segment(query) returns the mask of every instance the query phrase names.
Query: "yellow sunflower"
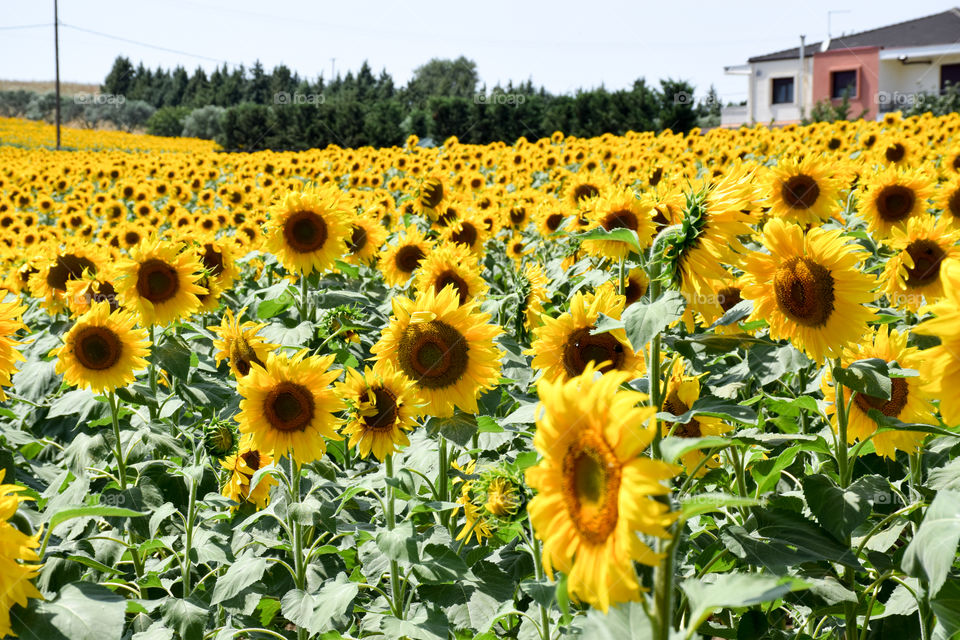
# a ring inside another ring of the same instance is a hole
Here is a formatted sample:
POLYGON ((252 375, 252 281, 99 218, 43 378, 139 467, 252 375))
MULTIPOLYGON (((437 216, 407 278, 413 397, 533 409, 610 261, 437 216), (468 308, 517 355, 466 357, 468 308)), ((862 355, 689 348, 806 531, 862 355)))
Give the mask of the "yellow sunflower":
POLYGON ((52 313, 58 313, 66 309, 67 282, 81 278, 86 270, 95 275, 101 266, 102 261, 98 252, 81 246, 76 242, 71 242, 65 248, 56 250, 46 257, 38 261, 38 270, 30 275, 28 284, 31 295, 44 301, 42 306, 52 313))
POLYGON ((767 203, 770 208, 769 215, 782 218, 805 226, 818 224, 839 213, 842 208, 840 193, 848 181, 843 172, 838 172, 835 162, 829 161, 820 155, 808 155, 799 160, 792 158, 781 159, 777 166, 770 169, 767 176, 766 187, 770 197, 767 203))
POLYGON ((867 324, 875 312, 863 305, 874 300, 875 278, 857 268, 865 253, 861 248, 847 243, 840 230, 813 229, 805 235, 799 226, 775 217, 766 224, 763 231, 763 243, 770 253, 755 252, 745 260, 742 296, 755 302, 750 320, 764 319, 769 325, 770 337, 775 340, 787 339, 818 363, 828 357, 838 357, 846 344, 858 342, 867 331, 867 324))
POLYGON ((416 195, 416 202, 417 210, 435 220, 438 218, 438 212, 441 208, 444 202, 446 193, 444 184, 442 178, 438 175, 432 175, 423 180, 416 195))
POLYGON ((629 380, 642 374, 644 367, 642 356, 635 355, 623 328, 593 335, 592 331, 596 328, 600 314, 618 320, 623 312, 625 299, 610 288, 599 289, 595 294, 578 292, 571 299, 568 311, 557 318, 541 316, 543 325, 533 330, 535 336, 530 348, 523 353, 534 356, 531 367, 542 371, 545 379, 568 379, 578 376, 591 364, 603 372, 616 369, 628 373, 629 380))
POLYGON ((73 317, 79 316, 89 311, 94 302, 107 302, 110 306, 112 312, 120 308, 117 292, 113 284, 114 275, 110 267, 104 267, 94 276, 90 270, 85 270, 81 278, 69 280, 66 284, 67 290, 65 298, 66 304, 73 317))
POLYGON ((247 375, 254 364, 263 367, 268 353, 276 349, 279 345, 265 342, 264 338, 257 333, 269 325, 266 323, 245 322, 241 324, 239 319, 247 309, 243 308, 235 318, 232 310, 228 308, 225 312, 220 324, 207 327, 218 335, 218 339, 213 340, 213 345, 218 351, 215 355, 215 361, 218 367, 224 359, 228 360, 229 366, 233 374, 238 380, 247 375))
POLYGON ((524 270, 523 276, 529 288, 526 296, 521 305, 524 311, 527 329, 534 329, 542 324, 541 315, 544 311, 543 303, 550 301, 550 297, 548 289, 549 279, 540 263, 529 263, 524 270))
POLYGON ((898 252, 887 261, 881 280, 886 283, 885 291, 893 306, 917 312, 925 299, 929 304, 943 296, 943 286, 939 276, 942 262, 947 259, 960 257, 960 249, 956 245, 960 240, 960 230, 953 230, 945 217, 938 218, 925 214, 908 219, 906 229, 894 228, 888 244, 898 252))
MULTIPOLYGON (((685 363, 681 358, 674 362, 666 387, 665 394, 661 410, 675 416, 681 416, 691 409, 694 403, 699 399, 701 390, 700 376, 685 375, 685 363)), ((670 435, 674 437, 695 438, 724 435, 733 427, 714 417, 698 414, 686 423, 662 421, 662 432, 664 436, 670 435)), ((688 474, 698 467, 706 454, 700 450, 692 450, 682 457, 683 466, 688 474)), ((719 457, 714 456, 700 467, 697 476, 703 476, 709 468, 717 467, 720 463, 719 457)))
POLYGON ((289 192, 276 204, 269 209, 270 216, 265 229, 265 249, 275 255, 288 272, 295 272, 305 276, 317 271, 322 272, 332 267, 335 261, 347 252, 346 241, 351 236, 350 213, 342 202, 342 193, 334 187, 325 187, 321 189, 309 188, 302 191, 289 192))
POLYGON ((193 251, 184 251, 179 243, 164 242, 155 238, 145 240, 131 251, 131 258, 123 261, 117 267, 119 276, 117 286, 124 306, 138 311, 143 325, 165 325, 179 319, 187 317, 199 309, 200 305, 199 295, 207 293, 206 289, 198 284, 203 275, 203 268, 193 251))
MULTIPOLYGON (((636 232, 641 248, 647 248, 651 243, 656 229, 652 217, 652 208, 649 202, 638 200, 632 190, 628 189, 608 190, 608 194, 593 201, 590 216, 597 226, 607 231, 624 228, 636 232)), ((614 240, 587 240, 583 242, 584 250, 594 255, 615 259, 626 258, 632 250, 629 244, 614 240)))
POLYGON ((268 474, 262 477, 251 493, 250 484, 254 475, 258 470, 267 466, 274 462, 272 455, 268 452, 261 451, 253 448, 248 444, 241 444, 237 453, 229 456, 221 461, 221 466, 230 472, 230 476, 222 490, 221 494, 239 504, 232 509, 234 510, 246 502, 253 504, 260 510, 269 504, 271 487, 277 484, 276 478, 268 474))
POLYGON ((16 371, 18 362, 26 359, 16 347, 22 343, 15 338, 15 334, 21 330, 27 330, 27 326, 22 322, 22 315, 26 310, 17 300, 5 302, 0 302, 0 401, 6 400, 7 396, 3 391, 3 387, 12 385, 11 377, 16 371))
POLYGON ((469 413, 477 413, 477 396, 482 391, 494 388, 499 380, 501 352, 493 341, 502 331, 498 326, 489 323, 490 314, 480 312, 476 300, 459 305, 459 297, 451 284, 438 293, 431 289, 421 293, 413 300, 400 296, 392 298, 393 312, 390 322, 372 351, 377 361, 386 360, 394 363, 394 367, 414 382, 426 406, 424 412, 434 416, 443 417, 453 415, 455 406, 469 413))
MULTIPOLYGON (((893 377, 891 381, 891 396, 888 400, 859 393, 855 396, 848 416, 847 429, 848 444, 871 437, 877 429, 877 424, 868 412, 874 409, 886 416, 907 423, 935 424, 933 404, 926 389, 926 381, 921 377, 893 377)), ((840 360, 844 367, 857 360, 875 358, 890 362, 896 361, 901 368, 922 370, 924 355, 915 347, 907 347, 909 333, 890 330, 888 325, 883 325, 874 332, 871 338, 862 343, 846 347, 840 360)), ((897 450, 914 453, 926 435, 922 432, 893 430, 880 432, 873 436, 872 441, 877 454, 893 459, 897 450)), ((829 403, 826 410, 835 432, 838 428, 836 412, 837 395, 831 368, 828 367, 821 383, 825 401, 829 403)), ((849 404, 850 390, 843 387, 843 401, 849 404)))
POLYGON ((953 228, 960 228, 960 177, 953 177, 952 179, 939 185, 934 197, 934 207, 942 212, 939 217, 947 219, 953 228))
POLYGON ((412 381, 394 369, 392 362, 384 360, 376 363, 375 368, 366 367, 362 374, 354 369, 347 369, 345 382, 336 384, 336 390, 347 406, 348 418, 342 432, 349 437, 348 446, 357 448, 361 458, 365 458, 372 453, 381 462, 389 455, 409 445, 409 440, 405 432, 416 426, 415 418, 419 410, 418 393, 412 381))
POLYGON ((339 370, 329 370, 335 358, 333 354, 325 356, 307 356, 307 351, 303 350, 293 356, 268 354, 264 367, 253 366, 247 375, 238 381, 238 392, 241 397, 240 411, 236 418, 241 433, 250 435, 250 446, 262 452, 271 452, 273 456, 280 458, 291 456, 299 464, 309 463, 320 459, 326 452, 326 438, 333 440, 343 439, 335 431, 342 421, 334 415, 343 408, 343 404, 330 385, 339 375, 339 370))
POLYGON ((387 231, 374 217, 367 215, 352 217, 349 237, 346 244, 349 253, 348 257, 349 261, 356 263, 370 264, 375 261, 378 254, 386 239, 387 231))
POLYGON ((861 216, 867 221, 869 231, 878 239, 884 239, 890 236, 893 228, 905 226, 909 218, 923 214, 927 208, 927 201, 933 194, 934 181, 930 176, 919 170, 904 170, 894 166, 883 170, 867 178, 859 200, 858 209, 861 216))
POLYGON ((543 540, 543 565, 552 579, 554 569, 566 573, 569 595, 606 611, 614 603, 640 599, 641 589, 632 562, 655 566, 660 557, 643 542, 638 533, 665 538, 673 516, 666 505, 654 497, 670 493, 663 482, 676 475, 676 467, 642 455, 654 436, 654 408, 640 405, 647 397, 642 393, 619 389, 631 376, 618 370, 595 377, 596 371, 589 365, 581 375, 568 380, 543 378, 536 385, 545 414, 538 421, 533 445, 543 458, 525 474, 528 485, 538 492, 527 507, 536 535, 543 540))
POLYGON ((940 411, 945 423, 952 427, 960 426, 960 394, 955 392, 960 386, 960 260, 951 259, 943 262, 940 269, 940 277, 943 283, 944 296, 940 301, 921 307, 921 313, 932 313, 936 318, 927 320, 912 329, 913 333, 938 337, 941 341, 940 345, 921 351, 922 361, 920 371, 922 378, 927 381, 926 390, 940 401, 940 411))
POLYGON ((56 372, 63 374, 68 384, 82 388, 88 388, 97 393, 114 390, 129 384, 135 380, 134 372, 147 367, 150 343, 145 329, 136 327, 136 318, 131 312, 119 310, 111 312, 109 302, 98 302, 93 304, 90 310, 79 318, 65 337, 63 346, 53 349, 50 354, 57 357, 56 372))
MULTIPOLYGON (((26 608, 29 598, 44 599, 31 581, 38 576, 41 567, 37 550, 40 546, 41 530, 32 536, 23 533, 8 521, 17 513, 20 502, 31 499, 27 497, 16 495, 25 488, 10 484, 0 484, 0 585, 0 637, 15 636, 10 623, 10 611, 15 604, 26 608)), ((5 470, 0 468, 0 483, 4 480, 5 470)))
POLYGON ((432 244, 416 226, 409 226, 404 229, 396 244, 387 245, 382 251, 381 259, 378 264, 386 282, 391 286, 401 286, 407 282, 427 255, 432 251, 432 244))
POLYGON ((481 274, 481 268, 473 254, 461 245, 445 244, 429 254, 420 264, 415 277, 415 288, 417 292, 423 292, 429 289, 439 291, 450 284, 454 287, 459 297, 460 304, 482 296, 487 292, 488 288, 481 274))

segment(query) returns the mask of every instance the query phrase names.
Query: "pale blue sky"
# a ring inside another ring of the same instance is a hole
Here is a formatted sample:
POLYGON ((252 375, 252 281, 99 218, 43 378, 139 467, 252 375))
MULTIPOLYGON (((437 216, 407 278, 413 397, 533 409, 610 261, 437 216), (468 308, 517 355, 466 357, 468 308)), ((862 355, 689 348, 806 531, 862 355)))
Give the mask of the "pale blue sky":
MULTIPOLYGON (((612 0, 533 2, 519 0, 394 2, 362 0, 312 2, 305 0, 157 0, 60 0, 60 23, 182 52, 163 51, 62 26, 61 31, 61 80, 100 83, 118 53, 145 64, 212 68, 218 60, 249 65, 259 58, 268 69, 283 62, 305 77, 329 76, 333 57, 338 71, 357 69, 366 58, 376 72, 385 67, 399 85, 406 83, 413 69, 432 57, 466 56, 476 61, 481 79, 489 85, 529 79, 555 93, 604 85, 611 89, 627 87, 639 76, 653 82, 666 77, 688 79, 702 96, 713 82, 724 100, 738 101, 746 97, 746 78, 724 75, 723 66, 744 63, 748 57, 796 46, 802 32, 810 43, 826 37, 828 10, 846 10, 832 15, 833 35, 863 30, 944 11, 953 6, 949 1, 915 0, 908 2, 845 0, 813 0, 801 3, 754 0, 715 2, 616 2, 612 0)), ((5 26, 53 25, 53 0, 0 0, 0 79, 45 80, 53 79, 53 26, 6 30, 5 26)))

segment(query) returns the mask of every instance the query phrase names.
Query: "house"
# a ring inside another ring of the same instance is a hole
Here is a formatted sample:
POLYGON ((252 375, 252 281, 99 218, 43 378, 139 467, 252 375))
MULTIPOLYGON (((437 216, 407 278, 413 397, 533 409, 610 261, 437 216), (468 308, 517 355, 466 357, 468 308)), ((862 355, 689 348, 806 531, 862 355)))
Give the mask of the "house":
POLYGON ((839 103, 846 94, 851 104, 851 114, 873 120, 887 112, 905 108, 926 94, 940 93, 947 84, 960 82, 960 9, 954 8, 944 12, 887 26, 750 58, 746 64, 726 67, 724 73, 748 77, 748 97, 746 105, 722 108, 721 126, 761 123, 785 124, 798 122, 810 113, 814 105, 823 100, 839 103))

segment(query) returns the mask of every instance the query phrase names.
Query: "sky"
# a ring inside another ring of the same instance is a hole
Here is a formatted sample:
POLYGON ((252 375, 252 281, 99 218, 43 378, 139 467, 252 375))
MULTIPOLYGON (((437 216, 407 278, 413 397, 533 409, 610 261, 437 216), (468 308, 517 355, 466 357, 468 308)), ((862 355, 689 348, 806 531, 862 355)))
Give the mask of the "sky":
MULTIPOLYGON (((59 0, 61 81, 101 83, 118 54, 151 67, 182 65, 191 71, 199 65, 209 70, 221 63, 250 66, 258 58, 268 69, 282 63, 308 79, 358 69, 365 59, 376 73, 385 68, 401 87, 419 65, 434 57, 453 58, 463 55, 475 61, 481 81, 488 86, 529 80, 557 94, 603 86, 611 90, 629 87, 639 77, 657 85, 662 77, 691 81, 700 97, 714 84, 724 102, 746 100, 747 78, 723 74, 725 66, 742 64, 750 57, 797 46, 802 33, 809 44, 826 38, 829 12, 834 37, 945 11, 954 5, 947 1, 915 0, 911 2, 822 0, 790 3, 762 0, 666 2, 595 0, 555 0, 550 3, 494 0, 471 3, 423 1, 193 0, 59 0)), ((53 0, 0 0, 0 80, 52 80, 54 75, 53 0)))

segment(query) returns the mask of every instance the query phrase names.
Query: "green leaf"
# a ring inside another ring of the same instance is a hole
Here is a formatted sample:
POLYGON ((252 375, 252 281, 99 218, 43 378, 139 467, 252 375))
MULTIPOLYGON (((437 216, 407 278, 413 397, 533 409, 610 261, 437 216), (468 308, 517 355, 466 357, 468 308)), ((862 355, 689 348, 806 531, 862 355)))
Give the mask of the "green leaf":
POLYGON ((440 418, 432 416, 426 424, 427 432, 432 435, 440 435, 462 447, 469 445, 473 437, 478 431, 478 422, 475 416, 458 410, 453 416, 440 418))
POLYGON ((936 495, 928 508, 915 536, 908 546, 902 560, 902 568, 907 574, 920 578, 926 578, 929 584, 928 592, 931 597, 936 596, 946 580, 956 556, 958 543, 960 539, 960 492, 945 490, 941 490, 936 495))
POLYGON ((601 227, 579 234, 574 234, 574 238, 581 241, 588 240, 615 241, 624 243, 628 245, 634 253, 641 254, 642 250, 636 232, 627 228, 619 228, 608 230, 601 227))
POLYGON ((501 425, 522 424, 534 424, 539 416, 542 416, 544 409, 538 402, 530 402, 532 403, 522 405, 506 417, 499 421, 501 425))
POLYGON ((781 476, 781 472, 792 464, 801 448, 801 445, 795 445, 786 449, 778 455, 775 459, 758 461, 751 466, 750 471, 757 485, 757 495, 762 495, 774 489, 781 476))
POLYGON ((183 640, 201 640, 204 634, 204 630, 210 612, 206 604, 192 596, 186 599, 176 598, 168 598, 161 608, 161 617, 164 622, 178 632, 183 640))
POLYGON ((611 608, 605 613, 598 609, 591 608, 582 624, 582 638, 593 640, 652 640, 655 636, 652 622, 639 602, 627 602, 611 608))
POLYGON ((349 581, 345 573, 340 573, 334 581, 328 582, 315 594, 310 594, 298 589, 290 590, 281 600, 283 616, 295 624, 306 629, 312 634, 318 634, 331 629, 333 620, 349 611, 351 605, 359 590, 358 584, 349 581))
POLYGON ((190 367, 191 349, 181 337, 165 335, 161 340, 159 345, 155 346, 153 350, 154 361, 164 370, 183 381, 188 378, 190 367))
POLYGON ((419 552, 412 521, 408 521, 397 525, 396 529, 379 532, 376 537, 376 545, 386 557, 391 560, 413 563, 419 562, 419 552))
POLYGON ((736 496, 718 493, 704 493, 690 496, 681 502, 681 519, 687 520, 697 515, 726 508, 754 506, 759 505, 760 501, 752 498, 736 496))
POLYGON ((49 526, 51 530, 55 528, 62 523, 72 519, 84 517, 141 517, 149 514, 124 508, 104 505, 95 505, 91 506, 78 507, 60 510, 53 514, 49 522, 49 526))
POLYGON ((886 361, 878 358, 871 358, 856 361, 844 368, 835 369, 834 374, 838 382, 856 392, 879 399, 889 400, 891 393, 891 382, 886 361))
POLYGON ((933 469, 928 472, 928 478, 927 487, 936 491, 945 490, 960 491, 960 457, 952 460, 943 466, 933 469))
POLYGON ((960 633, 960 580, 953 578, 945 582, 936 597, 931 599, 930 604, 933 611, 937 618, 938 625, 943 629, 946 638, 953 638, 960 633))
POLYGON ((747 607, 776 600, 789 592, 808 588, 807 584, 799 580, 763 574, 729 573, 725 574, 710 574, 700 579, 687 579, 680 585, 688 597, 691 611, 689 629, 694 632, 715 610, 725 607, 747 607))
POLYGON ((495 418, 488 416, 477 416, 478 433, 503 433, 504 429, 498 424, 495 418))
POLYGON ((295 300, 290 291, 290 285, 286 282, 282 282, 266 290, 267 299, 260 302, 257 307, 257 316, 262 320, 270 319, 282 313, 294 304, 295 300))
POLYGON ((51 600, 31 600, 29 607, 12 617, 14 631, 22 638, 41 638, 45 640, 96 640, 119 639, 123 634, 126 605, 123 597, 100 585, 88 582, 76 582, 63 586, 51 600))
POLYGON ((673 290, 668 290, 658 299, 649 303, 638 301, 633 303, 623 312, 622 317, 628 338, 635 352, 640 352, 651 339, 681 317, 686 305, 685 299, 681 293, 673 290))
POLYGON ((254 557, 250 554, 238 558, 229 568, 224 575, 217 579, 210 604, 215 605, 234 597, 244 589, 260 580, 267 568, 267 559, 254 557))
POLYGON ((678 416, 665 412, 658 413, 656 418, 668 422, 677 422, 685 424, 697 415, 701 414, 741 423, 747 425, 756 425, 756 413, 751 407, 738 404, 725 399, 708 396, 704 396, 697 399, 688 411, 678 416))
POLYGON ((855 529, 868 519, 872 510, 872 503, 867 492, 852 487, 846 490, 842 489, 828 476, 820 474, 804 477, 801 481, 806 502, 816 520, 838 540, 845 542, 855 529))
POLYGON ((741 300, 727 311, 716 321, 712 324, 710 328, 731 325, 747 318, 753 312, 753 302, 750 300, 741 300))
POLYGON ((612 318, 602 313, 598 313, 598 318, 593 329, 589 330, 591 335, 595 335, 617 330, 624 328, 623 320, 612 318))
POLYGON ((721 436, 708 436, 693 438, 671 436, 664 438, 661 442, 661 452, 664 460, 668 462, 675 462, 685 454, 698 449, 724 448, 731 445, 735 442, 721 436))
POLYGON ((424 557, 414 567, 414 571, 422 583, 431 584, 452 583, 460 580, 468 573, 468 568, 464 561, 452 550, 446 546, 439 544, 427 544, 424 549, 424 557))

